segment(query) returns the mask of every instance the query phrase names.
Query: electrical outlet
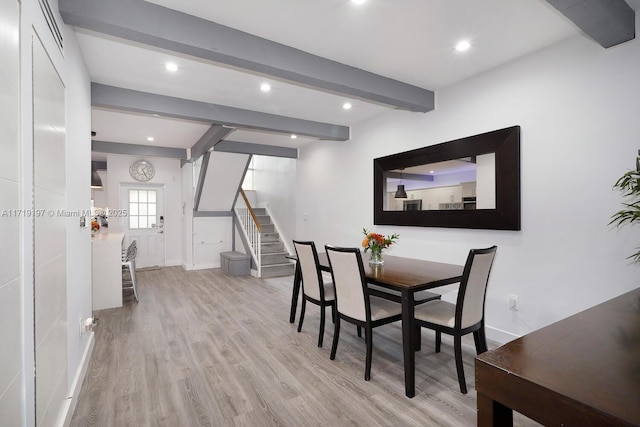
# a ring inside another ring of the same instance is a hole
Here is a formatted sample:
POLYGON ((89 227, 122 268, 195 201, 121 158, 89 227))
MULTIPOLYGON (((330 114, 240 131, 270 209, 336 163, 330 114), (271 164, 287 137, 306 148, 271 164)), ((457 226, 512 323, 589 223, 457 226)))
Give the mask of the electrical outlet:
POLYGON ((88 318, 83 320, 81 317, 80 322, 80 336, 82 337, 85 333, 89 333, 93 331, 93 328, 96 323, 96 319, 94 318, 88 318))
POLYGON ((508 300, 508 305, 509 309, 514 310, 518 310, 518 296, 516 295, 509 295, 508 300))

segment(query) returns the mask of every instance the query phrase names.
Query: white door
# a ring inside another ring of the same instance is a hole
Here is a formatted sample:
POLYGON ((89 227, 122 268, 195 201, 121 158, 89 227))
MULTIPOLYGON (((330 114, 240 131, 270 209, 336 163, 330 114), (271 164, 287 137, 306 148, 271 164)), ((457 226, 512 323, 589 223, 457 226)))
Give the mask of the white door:
POLYGON ((121 206, 126 207, 128 214, 124 222, 123 227, 125 234, 125 249, 133 240, 137 240, 137 248, 136 267, 140 268, 156 266, 164 266, 165 262, 164 227, 163 204, 163 188, 155 186, 138 186, 123 186, 121 194, 121 206))

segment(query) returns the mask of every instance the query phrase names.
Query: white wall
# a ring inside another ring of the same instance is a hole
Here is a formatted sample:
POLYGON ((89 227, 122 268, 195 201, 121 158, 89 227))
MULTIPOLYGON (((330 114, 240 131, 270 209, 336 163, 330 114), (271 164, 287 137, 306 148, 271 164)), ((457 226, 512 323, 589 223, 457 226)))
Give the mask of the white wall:
MULTIPOLYGON (((81 382, 84 356, 90 348, 90 337, 79 338, 79 325, 67 319, 91 313, 89 263, 85 261, 89 253, 89 234, 79 227, 79 219, 54 216, 36 225, 36 236, 40 242, 49 242, 44 246, 36 245, 34 258, 34 214, 0 219, 0 234, 4 242, 0 253, 0 338, 3 343, 0 355, 0 425, 31 426, 36 424, 36 405, 42 425, 62 423, 75 402, 72 389, 66 386, 75 380, 81 382), (36 399, 33 368, 36 361, 35 340, 38 344, 37 379, 40 393, 36 399), (72 256, 75 260, 74 271, 66 272, 66 264, 72 256), (34 304, 34 297, 49 301, 48 305, 34 304)), ((0 161, 0 208, 32 210, 35 184, 36 207, 47 210, 57 208, 72 210, 89 208, 89 78, 79 54, 74 34, 65 29, 57 12, 57 0, 50 2, 65 38, 65 55, 56 46, 37 0, 1 0, 2 30, 0 36, 0 107, 3 119, 0 125, 0 142, 2 154, 0 161), (37 94, 44 95, 36 105, 33 101, 34 89, 31 82, 41 82, 44 74, 64 85, 64 93, 51 98, 53 86, 45 82, 37 94), (34 118, 52 127, 46 129, 37 127, 38 135, 33 135, 34 118), (32 46, 41 44, 47 53, 40 53, 35 61, 32 46), (50 73, 44 73, 41 64, 46 62, 50 73), (36 146, 36 166, 34 170, 34 138, 36 146), (72 115, 73 120, 59 122, 72 115), (76 166, 85 163, 85 169, 76 166)))
MULTIPOLYGON (((22 290, 23 277, 21 270, 21 220, 18 216, 0 215, 0 234, 2 241, 0 248, 0 338, 2 342, 0 349, 0 414, 4 424, 18 426, 22 424, 25 417, 22 397, 24 393, 24 350, 22 344, 23 337, 20 325, 23 317, 22 290)), ((20 70, 18 37, 19 33, 20 11, 18 0, 0 0, 0 15, 2 19, 3 30, 0 35, 0 109, 3 115, 0 125, 0 202, 0 210, 21 209, 20 133, 20 70)), ((33 361, 33 352, 30 357, 33 361)))
MULTIPOLYGON (((290 253, 294 252, 292 244, 292 240, 296 238, 295 209, 297 197, 296 188, 296 159, 262 156, 255 156, 253 160, 254 174, 254 186, 258 207, 267 206, 273 221, 279 229, 281 239, 285 244, 290 253)), ((241 246, 238 241, 237 245, 241 246)))
POLYGON ((347 143, 324 141, 301 149, 297 168, 296 211, 297 237, 315 239, 316 244, 359 245, 362 226, 386 234, 396 232, 400 235, 399 243, 389 252, 397 255, 463 264, 470 248, 498 245, 498 252, 488 290, 486 313, 489 338, 504 342, 633 289, 639 285, 639 266, 630 265, 626 258, 640 242, 640 227, 617 230, 607 226, 611 215, 620 208, 621 196, 611 189, 617 178, 632 167, 640 142, 640 83, 640 40, 606 50, 585 37, 577 37, 438 92, 435 111, 423 114, 392 111, 352 128, 353 139, 347 143), (373 226, 372 159, 378 157, 506 127, 522 125, 521 154, 522 184, 522 230, 517 232, 413 227, 373 226), (506 307, 509 294, 519 295, 520 309, 513 312, 506 307))
MULTIPOLYGON (((108 194, 108 172, 103 170, 97 170, 98 176, 100 177, 103 187, 100 189, 91 189, 91 197, 94 202, 94 206, 99 208, 103 208, 108 206, 108 202, 107 198, 108 194)), ((90 150, 90 143, 89 148, 90 150)))
MULTIPOLYGON (((86 212, 90 207, 91 145, 90 141, 91 123, 91 99, 89 74, 83 61, 75 33, 65 25, 64 30, 65 47, 66 105, 66 163, 67 209, 71 212, 86 212)), ((92 317, 91 256, 90 225, 81 229, 79 217, 68 217, 67 222, 67 301, 68 391, 67 396, 72 397, 67 417, 69 421, 73 414, 93 345, 93 332, 80 334, 80 320, 92 317)))
POLYGON ((194 168, 193 163, 185 163, 181 170, 182 174, 181 214, 182 244, 182 266, 187 270, 191 269, 194 263, 193 255, 194 251, 193 244, 193 218, 194 196, 194 178, 193 180, 194 168))
MULTIPOLYGON (((132 162, 143 157, 155 166, 155 177, 147 184, 160 185, 164 188, 165 246, 165 266, 182 265, 182 209, 180 201, 182 200, 182 173, 179 159, 147 156, 138 156, 114 154, 107 154, 107 192, 108 208, 113 209, 126 209, 126 206, 120 206, 120 190, 123 184, 140 184, 129 175, 129 168, 132 162)), ((109 217, 109 231, 122 232, 122 217, 109 217)))

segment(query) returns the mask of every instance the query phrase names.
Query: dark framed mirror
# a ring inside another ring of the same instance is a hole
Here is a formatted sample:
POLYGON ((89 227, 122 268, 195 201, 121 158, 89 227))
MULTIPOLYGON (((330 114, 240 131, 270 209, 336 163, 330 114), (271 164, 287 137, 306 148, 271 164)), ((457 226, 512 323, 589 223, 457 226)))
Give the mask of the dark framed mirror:
POLYGON ((510 230, 520 230, 521 224, 520 191, 520 126, 511 127, 374 159, 374 225, 387 225, 510 230))

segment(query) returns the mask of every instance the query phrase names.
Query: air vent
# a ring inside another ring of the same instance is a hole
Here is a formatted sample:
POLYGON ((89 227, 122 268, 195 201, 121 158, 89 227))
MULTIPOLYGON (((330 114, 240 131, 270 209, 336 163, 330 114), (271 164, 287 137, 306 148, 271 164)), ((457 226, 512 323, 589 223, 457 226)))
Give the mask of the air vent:
POLYGON ((63 38, 61 32, 51 8, 48 0, 39 0, 40 6, 43 12, 45 19, 53 37, 60 49, 63 50, 63 38))

